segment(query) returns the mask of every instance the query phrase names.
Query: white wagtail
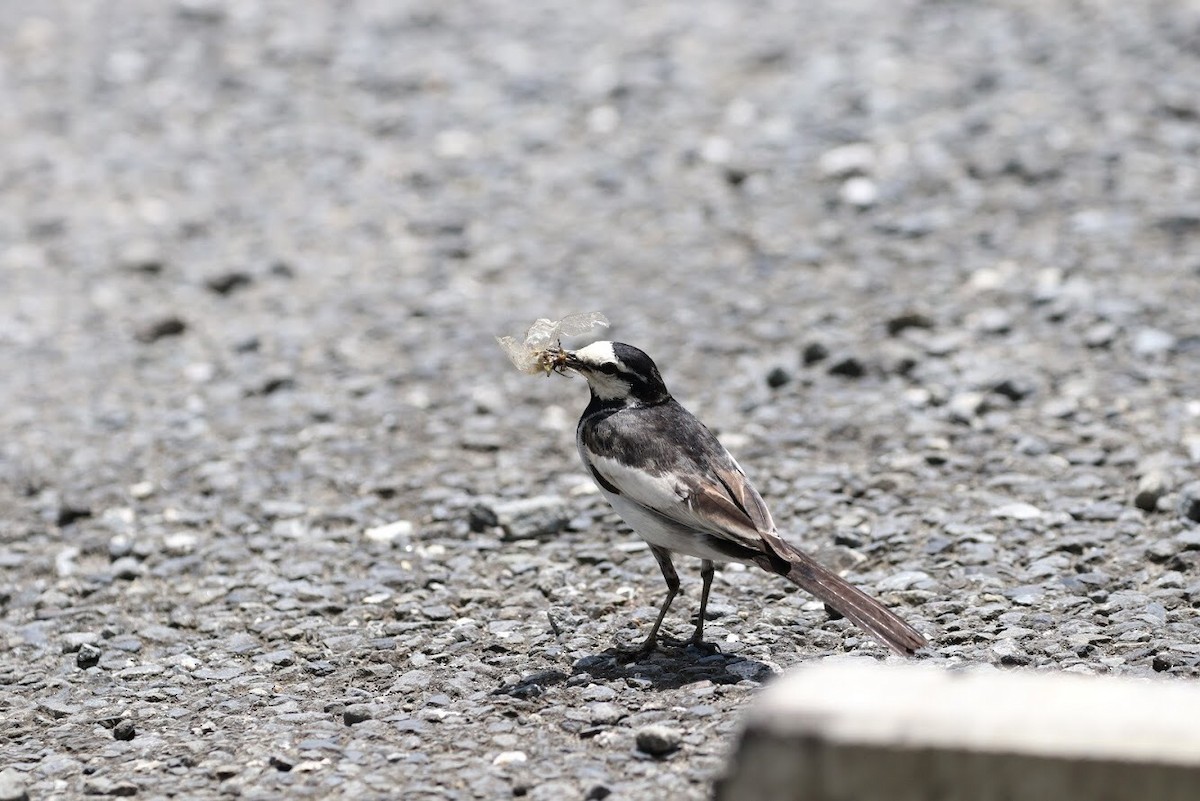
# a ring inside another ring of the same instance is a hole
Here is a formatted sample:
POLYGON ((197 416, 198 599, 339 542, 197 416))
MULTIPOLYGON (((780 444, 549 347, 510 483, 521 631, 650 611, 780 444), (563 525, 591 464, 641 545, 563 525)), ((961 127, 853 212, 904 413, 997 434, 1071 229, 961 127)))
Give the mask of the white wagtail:
POLYGON ((668 591, 657 618, 638 653, 644 656, 656 647, 659 629, 681 585, 671 558, 673 552, 700 558, 702 583, 699 617, 690 643, 703 648, 703 629, 715 562, 735 561, 756 566, 794 582, 899 654, 910 654, 928 644, 924 636, 888 609, 780 537, 766 505, 735 460, 706 427, 670 395, 654 362, 642 351, 625 343, 598 341, 576 351, 554 350, 554 368, 573 371, 586 378, 592 396, 577 425, 577 445, 582 459, 598 487, 625 522, 649 544, 665 578, 668 591))

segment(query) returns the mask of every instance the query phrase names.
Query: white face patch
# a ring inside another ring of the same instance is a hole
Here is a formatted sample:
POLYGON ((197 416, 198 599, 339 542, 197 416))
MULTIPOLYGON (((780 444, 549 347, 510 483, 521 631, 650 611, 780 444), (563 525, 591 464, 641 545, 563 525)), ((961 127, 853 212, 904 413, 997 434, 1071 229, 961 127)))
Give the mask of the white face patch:
POLYGON ((611 341, 596 341, 574 352, 577 358, 591 365, 597 365, 605 363, 619 363, 611 341))
MULTIPOLYGON (((622 379, 619 374, 613 375, 602 372, 597 369, 593 369, 582 375, 587 379, 594 394, 602 400, 608 400, 626 397, 630 394, 630 383, 622 379)), ((608 363, 625 370, 623 363, 616 357, 611 341, 599 341, 573 352, 576 358, 593 368, 597 368, 608 363)))

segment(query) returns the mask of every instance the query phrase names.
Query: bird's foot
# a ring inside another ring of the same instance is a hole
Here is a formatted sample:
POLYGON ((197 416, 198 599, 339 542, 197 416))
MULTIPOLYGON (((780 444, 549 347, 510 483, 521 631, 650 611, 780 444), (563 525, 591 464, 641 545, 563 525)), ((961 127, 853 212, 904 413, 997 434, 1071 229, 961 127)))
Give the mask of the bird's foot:
POLYGON ((640 662, 648 658, 656 648, 656 643, 653 639, 649 639, 636 648, 618 648, 614 649, 615 656, 622 664, 630 664, 640 662))
POLYGON ((713 655, 721 652, 718 644, 703 641, 703 639, 695 636, 687 639, 678 639, 664 635, 661 639, 664 645, 676 648, 684 648, 696 650, 706 655, 713 655))

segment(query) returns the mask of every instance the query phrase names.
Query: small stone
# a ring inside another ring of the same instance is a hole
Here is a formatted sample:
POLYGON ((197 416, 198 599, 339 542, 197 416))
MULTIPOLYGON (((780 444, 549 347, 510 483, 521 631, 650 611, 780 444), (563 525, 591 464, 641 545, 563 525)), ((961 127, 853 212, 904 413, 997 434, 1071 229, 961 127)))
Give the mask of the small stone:
POLYGON ((971 391, 958 393, 949 400, 947 406, 951 419, 963 423, 968 423, 974 420, 986 406, 986 398, 983 393, 971 391))
POLYGON ((126 245, 120 253, 117 260, 120 269, 134 273, 140 273, 144 275, 158 275, 163 272, 165 261, 159 247, 153 243, 145 240, 137 240, 126 245))
POLYGON ((1030 520, 1039 518, 1044 514, 1041 510, 1031 504, 1023 502, 1014 502, 991 509, 990 515, 994 517, 1003 519, 1026 520, 1030 520))
POLYGON ((1176 337, 1169 333, 1158 329, 1147 328, 1138 331, 1134 336, 1132 343, 1132 349, 1135 355, 1149 358, 1166 354, 1176 346, 1176 337))
POLYGON ((133 721, 126 719, 122 719, 113 727, 113 735, 116 740, 127 741, 134 739, 136 735, 136 730, 133 721))
POLYGON ((625 711, 618 705, 606 702, 596 702, 589 705, 589 717, 591 722, 595 725, 611 725, 616 723, 625 715, 625 711))
POLYGON ((139 578, 144 573, 144 568, 140 561, 135 557, 131 556, 123 556, 112 563, 111 568, 112 574, 115 579, 129 581, 139 578))
POLYGON ((12 767, 8 767, 0 771, 0 801, 28 801, 25 778, 24 774, 12 767))
POLYGON ((179 336, 186 331, 187 325, 179 316, 168 315, 144 324, 138 328, 135 334, 135 338, 144 344, 149 344, 168 337, 179 336))
POLYGON ((71 524, 78 520, 92 517, 92 512, 90 508, 74 504, 64 503, 58 509, 55 516, 56 524, 61 527, 71 524))
POLYGON ((1026 379, 1021 377, 1004 378, 992 387, 992 392, 1002 396, 1015 403, 1033 394, 1035 390, 1034 385, 1026 379))
POLYGON ((585 801, 602 801, 607 798, 612 794, 612 790, 608 787, 602 784, 598 784, 592 786, 587 792, 584 797, 585 801))
POLYGON ((253 279, 250 274, 240 271, 230 271, 209 278, 205 282, 206 287, 217 295, 226 296, 238 289, 246 287, 253 283, 253 279))
POLYGON ((638 750, 655 757, 660 757, 671 753, 679 748, 682 738, 681 734, 678 730, 662 725, 654 724, 643 727, 636 732, 636 745, 638 750))
POLYGON ((1095 349, 1107 348, 1114 342, 1119 332, 1119 328, 1114 324, 1110 322, 1101 322, 1090 327, 1084 334, 1084 342, 1087 347, 1095 349))
POLYGON ((527 760, 527 755, 522 751, 505 751, 499 753, 492 761, 493 766, 504 767, 514 765, 524 764, 527 760))
POLYGON ((617 692, 610 687, 603 685, 594 684, 585 688, 582 693, 583 700, 588 701, 613 701, 617 696, 617 692))
POLYGON ((137 500, 143 500, 150 497, 154 494, 156 488, 154 483, 150 481, 142 481, 129 486, 128 491, 131 497, 137 500))
POLYGON ((766 382, 769 387, 775 389, 783 386, 790 382, 791 376, 789 372, 783 368, 777 366, 770 371, 766 377, 766 382))
POLYGON ((835 375, 850 378, 862 378, 866 373, 866 368, 863 362, 856 357, 852 356, 847 356, 837 361, 829 367, 828 371, 830 375, 835 375))
POLYGON ((871 173, 874 169, 876 160, 874 148, 866 143, 851 143, 830 149, 821 155, 818 162, 818 170, 822 178, 842 179, 871 173))
POLYGON ((909 329, 919 329, 927 330, 935 328, 935 322, 932 317, 924 313, 916 311, 909 311, 891 318, 887 321, 886 326, 888 334, 894 337, 909 329))
POLYGON ((373 718, 373 714, 369 705, 365 704, 353 704, 346 707, 343 713, 343 718, 345 725, 350 726, 369 720, 373 718))
POLYGON ((293 768, 295 764, 295 760, 280 754, 272 754, 268 761, 270 765, 280 772, 290 772, 293 768))
POLYGON ((372 542, 383 544, 388 544, 400 538, 406 538, 412 535, 414 528, 413 522, 406 520, 398 520, 387 524, 367 529, 364 533, 364 538, 372 542))
POLYGON ((826 359, 829 355, 829 350, 823 343, 813 341, 805 345, 802 352, 802 363, 806 366, 810 366, 826 359))
POLYGON ((265 378, 261 383, 247 390, 246 394, 251 397, 256 396, 267 396, 272 395, 278 392, 291 390, 296 387, 296 381, 294 377, 290 375, 282 373, 276 373, 265 378))
POLYGON ((971 324, 974 329, 983 333, 993 335, 1005 334, 1012 330, 1013 322, 1013 317, 1007 310, 996 308, 988 308, 980 311, 972 317, 971 324))
POLYGON ((39 702, 39 706, 40 710, 47 713, 52 717, 56 719, 60 719, 68 717, 81 711, 82 707, 59 698, 48 698, 39 702))
POLYGON ((879 189, 875 182, 868 178, 859 176, 850 178, 843 183, 838 195, 845 204, 859 208, 867 208, 874 205, 878 201, 879 195, 879 189))
POLYGON ((1029 606, 1038 603, 1044 597, 1045 591, 1044 587, 1037 585, 1027 585, 1017 587, 1004 591, 1003 595, 1019 605, 1029 606))
POLYGON ((455 616, 453 609, 449 606, 445 604, 429 604, 421 607, 421 614, 429 620, 440 621, 448 620, 455 616))
POLYGON ((86 669, 94 666, 98 664, 103 653, 100 648, 90 643, 83 643, 79 648, 76 657, 76 666, 82 669, 86 669))
POLYGON ((1192 481, 1180 489, 1180 501, 1179 506, 1180 514, 1185 518, 1192 521, 1200 522, 1200 481, 1192 481))
POLYGON ((565 503, 558 496, 541 496, 514 500, 494 502, 472 515, 476 519, 486 519, 488 511, 494 517, 506 540, 537 539, 549 539, 566 529, 571 517, 565 503))
POLYGON ((1152 469, 1141 476, 1138 482, 1134 500, 1135 507, 1148 512, 1157 511, 1159 501, 1169 490, 1169 478, 1164 471, 1152 469))
POLYGON ((295 657, 294 652, 288 649, 279 649, 259 655, 253 658, 255 662, 268 664, 280 667, 289 667, 295 663, 295 657))

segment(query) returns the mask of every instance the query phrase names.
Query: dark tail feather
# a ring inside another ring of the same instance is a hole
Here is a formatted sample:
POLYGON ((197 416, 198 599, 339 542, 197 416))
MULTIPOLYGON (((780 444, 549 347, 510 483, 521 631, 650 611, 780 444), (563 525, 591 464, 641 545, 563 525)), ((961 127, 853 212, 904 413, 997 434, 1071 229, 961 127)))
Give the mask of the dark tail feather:
POLYGON ((928 645, 926 638, 892 611, 797 549, 784 542, 787 551, 778 555, 787 561, 786 566, 775 560, 767 569, 779 573, 838 612, 899 655, 911 655, 917 650, 928 645))

